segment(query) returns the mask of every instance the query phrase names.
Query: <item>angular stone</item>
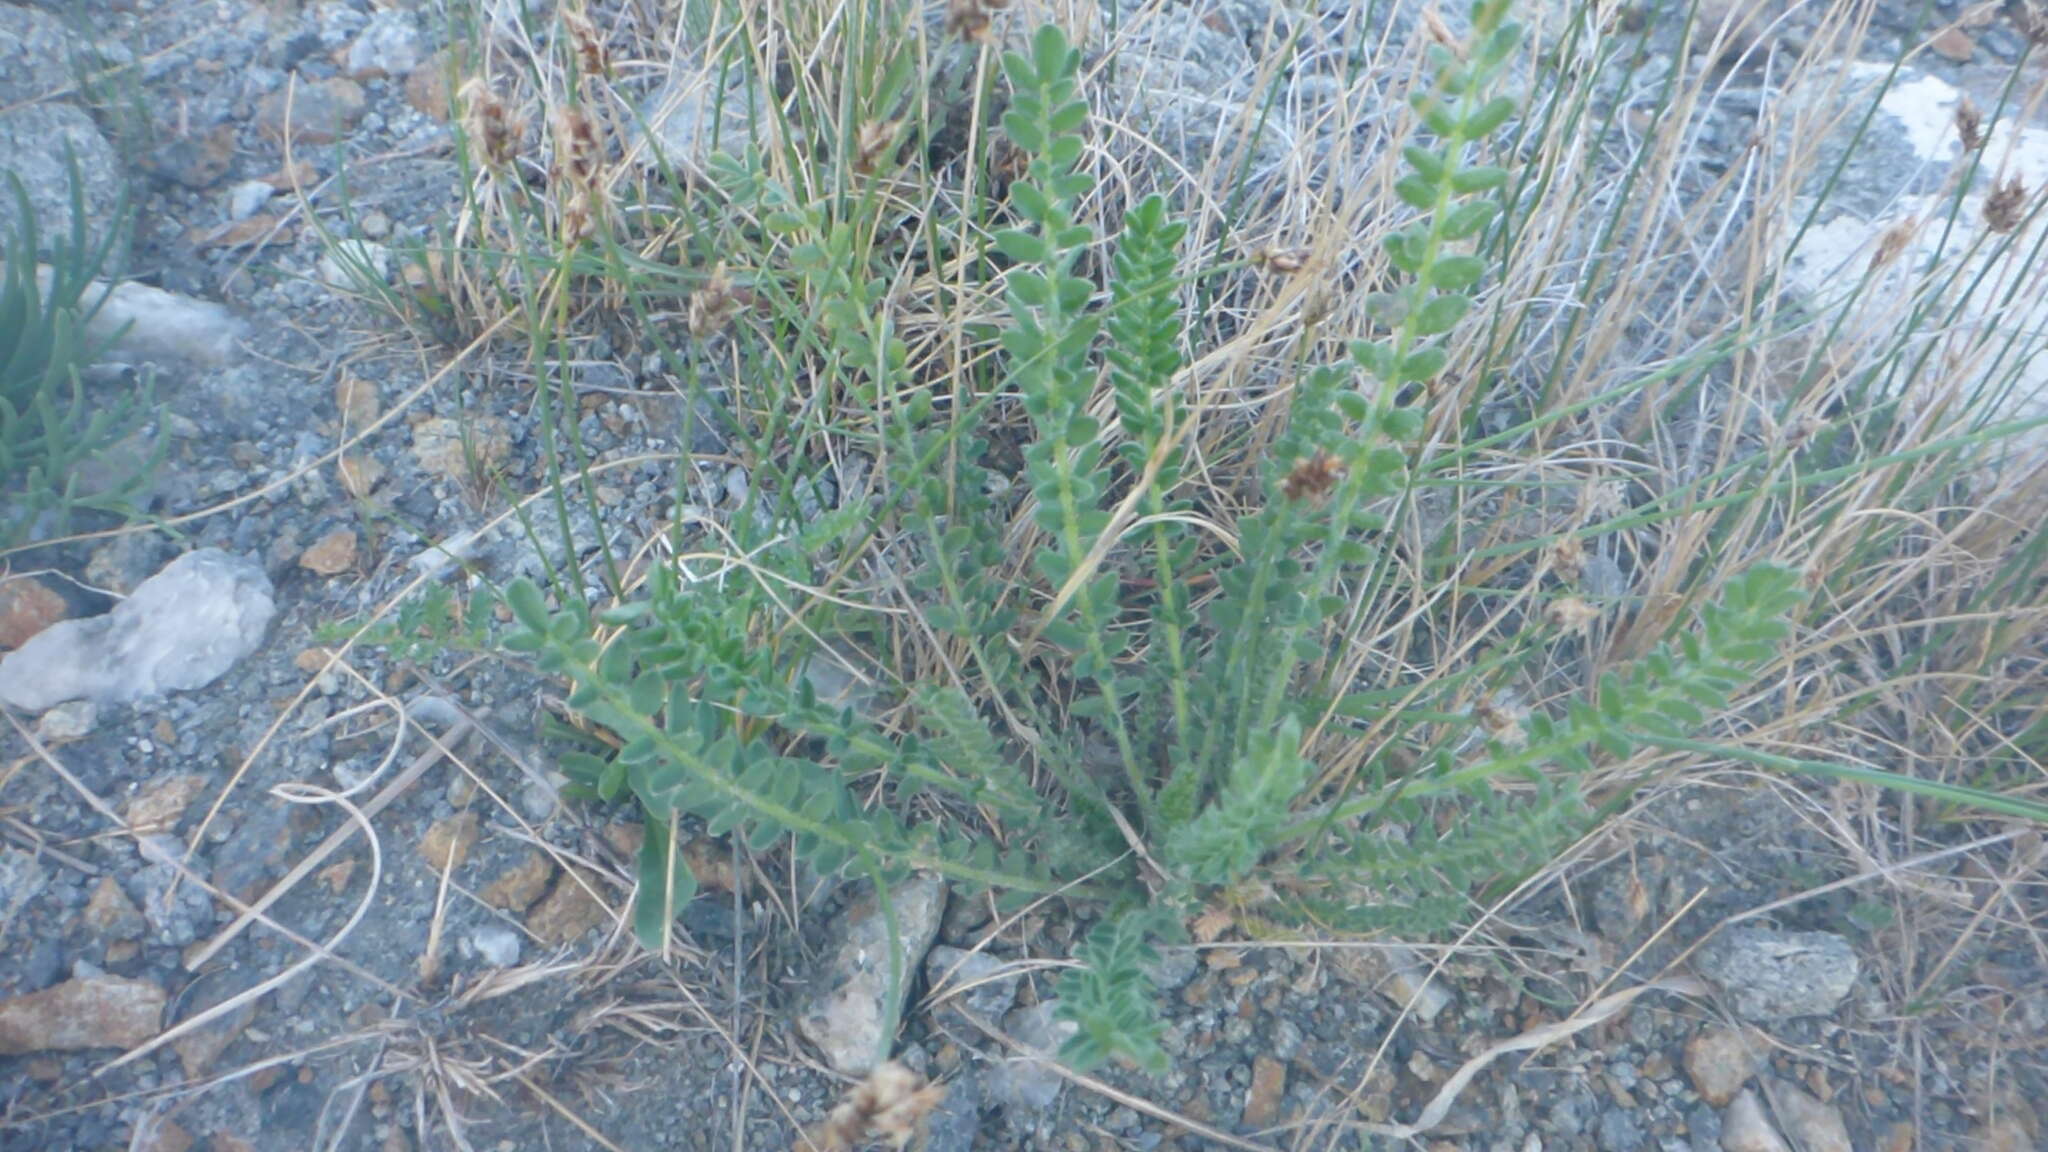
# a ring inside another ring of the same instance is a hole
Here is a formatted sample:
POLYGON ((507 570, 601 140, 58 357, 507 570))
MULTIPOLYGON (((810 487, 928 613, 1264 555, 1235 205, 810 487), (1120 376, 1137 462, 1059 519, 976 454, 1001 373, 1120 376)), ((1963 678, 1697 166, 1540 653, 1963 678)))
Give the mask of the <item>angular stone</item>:
POLYGON ((1694 962, 1698 972, 1720 986, 1739 1017, 1767 1025, 1786 1018, 1830 1015, 1852 988, 1861 967, 1853 948, 1845 938, 1826 932, 1791 932, 1755 925, 1739 925, 1715 936, 1699 949, 1694 962))
POLYGON ((987 1097, 1013 1116, 1028 1116, 1052 1107, 1066 1082, 1050 1065, 1062 1044, 1079 1030, 1074 1023, 1057 1018, 1057 999, 1048 999, 1027 1007, 1014 1009, 1003 1020, 1003 1030, 1026 1051, 1008 1056, 988 1069, 984 1082, 987 1097))
POLYGON ((502 462, 510 452, 510 440, 502 422, 492 417, 478 417, 465 421, 435 416, 424 421, 413 429, 413 454, 423 469, 436 476, 454 481, 465 481, 480 470, 487 471, 502 462))
POLYGON ((288 133, 297 144, 329 144, 343 139, 364 113, 367 101, 363 89, 351 79, 335 78, 309 83, 289 83, 269 93, 258 104, 255 120, 259 132, 275 141, 283 141, 288 133))
POLYGON ((1684 1065, 1695 1090, 1709 1103, 1716 1107, 1726 1106, 1756 1072, 1761 1059, 1761 1050, 1739 1030, 1711 1025, 1698 1031, 1687 1041, 1684 1052, 1684 1065))
POLYGON ((339 528, 324 535, 298 557, 300 567, 320 575, 331 576, 354 569, 357 558, 357 538, 353 529, 339 528))
POLYGON ((599 883, 594 877, 569 872, 565 872, 559 877, 550 891, 527 915, 526 926, 539 942, 550 947, 558 947, 580 939, 586 932, 611 920, 609 911, 592 893, 599 883))
POLYGON ((1782 1124, 1785 1133, 1802 1152, 1855 1152, 1840 1111, 1783 1079, 1771 1079, 1765 1085, 1773 1110, 1782 1124))
POLYGON ((403 75, 418 65, 425 52, 423 38, 417 22, 411 14, 401 9, 388 8, 376 11, 362 31, 348 47, 345 64, 349 75, 357 79, 403 75))
POLYGON ((1252 1080, 1242 1114, 1242 1124, 1254 1128, 1269 1128, 1278 1120, 1280 1105, 1286 1090, 1287 1072, 1286 1065, 1268 1055, 1260 1054, 1254 1057, 1252 1080))
POLYGON ((373 456, 343 455, 336 462, 337 475, 344 490, 353 498, 360 499, 368 497, 385 474, 385 467, 373 456))
POLYGON ((89 701, 71 701, 53 707, 44 713, 37 725, 37 736, 46 744, 54 745, 78 741, 90 734, 97 725, 98 707, 89 701))
POLYGON ((946 885, 939 877, 920 874, 890 893, 888 916, 883 913, 880 901, 869 895, 849 910, 842 922, 840 943, 814 979, 815 992, 804 1004, 797 1016, 798 1031, 822 1052, 832 1068, 847 1075, 863 1075, 887 1057, 905 995, 938 930, 946 899, 946 885), (892 956, 900 959, 901 969, 892 967, 892 956))
POLYGON ((521 949, 522 937, 517 931, 500 924, 488 924, 473 930, 468 941, 470 948, 489 965, 502 968, 510 967, 518 963, 521 949))
POLYGON ((0 650, 17 648, 51 625, 69 617, 70 611, 67 601, 58 593, 34 577, 22 576, 9 579, 0 584, 0 650))
POLYGON ((459 869, 465 860, 478 835, 478 818, 473 809, 437 822, 428 829, 419 847, 420 855, 436 872, 459 869))
POLYGON ((219 367, 235 356, 246 329, 242 321, 221 304, 187 297, 134 281, 123 281, 108 290, 97 280, 88 291, 100 305, 86 327, 93 338, 110 342, 113 352, 124 360, 200 368, 219 367))
POLYGON ((0 1055, 16 1055, 31 1052, 131 1047, 157 1035, 167 998, 163 989, 148 981, 100 976, 67 981, 48 989, 0 1001, 0 1055))
POLYGON ((147 927, 140 911, 124 892, 116 879, 110 875, 101 878, 81 915, 81 921, 90 932, 104 940, 131 940, 140 937, 147 927))
POLYGON ((0 844, 0 944, 8 943, 13 923, 20 913, 48 884, 48 872, 38 855, 0 844))
POLYGON ((139 1120, 128 1147, 130 1152, 189 1152, 194 1143, 193 1137, 180 1125, 167 1117, 149 1116, 139 1120))
POLYGON ((1745 1088, 1735 1098, 1721 1117, 1720 1146, 1724 1152, 1792 1152, 1791 1148, 1773 1126, 1756 1092, 1745 1088))
POLYGON ((1969 61, 1975 54, 1975 43, 1971 36, 1959 28, 1949 27, 1936 34, 1928 44, 1934 53, 1948 60, 1960 63, 1969 61))
POLYGON ((984 952, 972 952, 944 945, 932 947, 925 961, 925 972, 933 997, 939 999, 942 1011, 951 1006, 963 1008, 985 1023, 993 1025, 1012 1007, 1022 975, 1020 967, 984 952))
POLYGON ((404 91, 408 104, 416 111, 434 120, 445 122, 449 115, 450 104, 447 71, 449 66, 446 52, 440 52, 431 56, 410 71, 404 83, 404 91))
POLYGON ((349 373, 343 373, 336 382, 334 392, 336 406, 345 424, 352 429, 359 430, 376 420, 382 411, 381 398, 377 383, 349 373))
POLYGON ((280 226, 279 218, 271 214, 261 213, 244 218, 238 219, 217 227, 196 227, 186 234, 188 242, 200 249, 216 248, 233 249, 251 246, 261 247, 290 244, 296 237, 296 231, 289 226, 280 226))
POLYGON ((148 170, 160 178, 192 190, 202 190, 212 187, 226 175, 232 166, 235 147, 235 130, 232 124, 222 123, 201 134, 174 135, 157 146, 144 161, 148 170))
POLYGON ((208 778, 197 773, 174 773, 154 778, 142 787, 126 805, 122 816, 131 829, 139 834, 174 831, 187 807, 206 789, 208 778))
POLYGON ((518 863, 505 870, 483 888, 479 897, 489 906, 522 914, 544 895, 554 870, 552 862, 539 851, 528 851, 518 863))

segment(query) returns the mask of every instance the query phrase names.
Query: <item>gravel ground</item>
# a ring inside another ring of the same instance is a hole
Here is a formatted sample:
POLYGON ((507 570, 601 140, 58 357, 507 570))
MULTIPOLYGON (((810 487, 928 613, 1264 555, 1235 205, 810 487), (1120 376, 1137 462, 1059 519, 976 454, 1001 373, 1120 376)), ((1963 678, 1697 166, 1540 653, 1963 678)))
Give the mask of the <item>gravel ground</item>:
MULTIPOLYGON (((58 10, 0 4, 0 142, 26 181, 65 132, 79 131, 94 212, 126 184, 137 210, 135 277, 181 297, 225 305, 167 348, 127 354, 154 371, 169 447, 149 504, 171 529, 46 547, 14 565, 57 572, 5 601, 8 627, 103 612, 183 554, 237 556, 242 584, 185 587, 147 627, 173 657, 212 649, 224 668, 202 688, 45 711, 0 736, 0 1149, 782 1148, 847 1085, 820 1054, 837 1023, 792 1027, 850 976, 844 939, 874 927, 858 887, 834 888, 706 839, 691 846, 708 892, 685 911, 676 956, 647 958, 617 923, 639 829, 558 798, 545 725, 556 689, 503 662, 368 648, 328 663, 346 629, 425 579, 454 581, 439 544, 500 579, 646 538, 666 514, 675 479, 662 463, 615 468, 562 537, 504 521, 508 496, 539 487, 543 456, 518 359, 471 359, 453 373, 349 297, 328 243, 341 238, 365 261, 428 234, 456 179, 438 79, 445 28, 433 8, 343 0, 315 5, 114 1, 58 10), (119 84, 80 88, 75 61, 130 65, 119 84), (253 926, 235 908, 283 888, 253 926), (364 426, 389 418, 337 461, 327 457, 364 426), (267 585, 271 610, 257 621, 248 582, 267 585)), ((1905 937, 1891 893, 1834 882, 1872 867, 1843 849, 1844 800, 1733 778, 1701 781, 1642 807, 1458 948, 1294 944, 1242 923, 1163 959, 1174 1071, 1155 1079, 1113 1070, 1077 1085, 994 1037, 1052 1045, 1049 969, 1088 926, 1055 908, 1012 921, 935 890, 924 979, 915 981, 898 1059, 949 1086, 929 1131, 929 1148, 1062 1149, 1257 1147, 1527 1149, 2018 1149, 2048 1146, 2029 1102, 2048 1092, 2048 970, 2025 932, 1980 931, 1923 986, 1899 981, 1898 951, 1948 946, 1905 937), (1465 1062, 1546 1027, 1556 1042, 1488 1061, 1424 1135, 1396 1141, 1465 1062)), ((584 447, 601 461, 675 447, 687 413, 663 381, 592 346, 585 369, 584 447)), ((1960 31, 1917 64, 1966 88, 2020 57, 2025 41, 2001 18, 1960 31)), ((698 430, 698 499, 717 508, 746 480, 698 430)), ((1996 879, 1957 857, 1944 875, 1956 903, 1991 910, 1996 879)), ((1704 137, 1731 150, 1756 130, 1736 99, 1704 137)), ((176 690, 172 660, 142 676, 131 652, 109 671, 176 690)), ((1905 43, 1914 21, 1902 13, 1872 44, 1905 43)), ((1748 63, 1731 69, 1733 88, 1767 83, 1748 63)), ((1811 9, 1774 30, 1793 48, 1811 9)))

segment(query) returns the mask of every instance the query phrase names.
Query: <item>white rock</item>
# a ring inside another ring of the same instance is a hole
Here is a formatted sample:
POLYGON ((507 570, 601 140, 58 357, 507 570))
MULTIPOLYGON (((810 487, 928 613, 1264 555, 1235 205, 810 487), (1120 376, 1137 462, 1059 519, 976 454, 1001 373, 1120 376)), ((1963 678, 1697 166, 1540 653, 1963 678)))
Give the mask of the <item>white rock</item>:
POLYGON ((1787 1081, 1773 1078, 1766 1086, 1774 1111, 1784 1125, 1785 1133, 1805 1152, 1855 1152, 1840 1110, 1823 1102, 1787 1081))
POLYGON ((260 180, 249 180, 237 184, 229 191, 229 209, 231 218, 235 220, 245 219, 255 214, 275 195, 276 189, 270 184, 260 180))
POLYGON ((697 169, 711 152, 720 151, 736 156, 743 153, 749 141, 745 98, 730 93, 721 97, 715 87, 717 73, 703 69, 699 75, 685 63, 672 65, 670 79, 643 105, 631 131, 628 160, 644 167, 667 167, 684 170, 697 169))
POLYGON ((98 719, 97 706, 89 700, 77 700, 55 706, 45 713, 36 728, 38 738, 49 744, 72 742, 83 738, 91 733, 98 719))
POLYGON ((1426 1023, 1433 1022, 1452 1001, 1452 995, 1441 983, 1430 978, 1430 966, 1408 949, 1395 946, 1385 950, 1385 960, 1391 970, 1385 990, 1395 1004, 1426 1023))
MULTIPOLYGON (((183 362, 194 366, 218 366, 228 362, 244 332, 244 324, 221 304, 190 298, 132 281, 120 283, 109 292, 103 282, 94 281, 83 296, 88 303, 102 301, 86 326, 87 333, 96 340, 111 341, 115 354, 143 361, 183 362)), ((51 270, 46 266, 38 267, 39 282, 46 292, 51 281, 51 270)))
POLYGON ((389 254, 384 245, 365 240, 343 239, 324 252, 320 259, 320 273, 322 281, 332 288, 346 290, 358 286, 366 276, 382 282, 388 276, 389 254))
MULTIPOLYGON (((1833 178, 1817 216, 1813 195, 1793 200, 1779 227, 1787 239, 1805 227, 1785 267, 1788 284, 1829 316, 1845 307, 1840 347, 1891 348, 1916 307, 1940 318, 1907 335, 1913 345, 1937 344, 1934 363, 1960 349, 1960 340, 1987 337, 1995 350, 1953 370, 1930 369, 1905 394, 1908 413, 1932 410, 1986 393, 1995 419, 2018 420, 2048 416, 2048 362, 2024 339, 2003 355, 2004 333, 2038 332, 2048 327, 2048 295, 2034 290, 2033 254, 2040 222, 2012 233, 1998 234, 1985 224, 1985 204, 1998 179, 2017 178, 2030 191, 2048 184, 2048 127, 2027 124, 2008 114, 1987 132, 1980 165, 1956 212, 1951 181, 1967 163, 1954 120, 1966 93, 1939 77, 1904 67, 1878 99, 1868 130, 1851 149, 1847 141, 1862 125, 1861 110, 1892 69, 1888 64, 1857 63, 1841 74, 1840 90, 1825 73, 1807 82, 1818 97, 1794 89, 1773 116, 1784 125, 1784 148, 1810 146, 1823 123, 1834 127, 1819 137, 1820 175, 1833 178)), ((2036 429, 2020 450, 2028 459, 2048 458, 2048 436, 2036 429)), ((2031 211, 2038 199, 2030 195, 2022 210, 2031 211)))
POLYGON ((870 896, 844 917, 841 942, 812 985, 820 990, 805 1003, 797 1017, 798 1031, 821 1051, 835 1070, 848 1075, 864 1075, 883 1057, 899 1022, 903 1001, 937 932, 948 893, 943 879, 921 874, 889 892, 890 915, 883 915, 879 902, 870 896), (892 957, 900 957, 901 969, 892 966, 892 957))
POLYGON ((401 76, 411 71, 424 58, 425 48, 419 27, 412 15, 400 9, 385 9, 376 12, 348 49, 346 64, 349 76, 360 79, 382 76, 401 76))
POLYGON ((477 955, 490 965, 502 968, 517 965, 521 952, 521 941, 519 933, 509 927, 494 924, 478 928, 469 935, 469 943, 477 955))
POLYGON ((101 703, 127 702, 172 691, 198 689, 213 682, 257 648, 274 613, 271 583, 258 562, 212 548, 182 555, 137 588, 133 594, 105 615, 59 622, 44 630, 0 663, 0 702, 37 712, 68 700, 88 699, 101 703))
POLYGON ((1772 1125, 1756 1093, 1745 1088, 1723 1113, 1720 1143, 1723 1152, 1791 1152, 1790 1147, 1772 1125))
POLYGON ((472 560, 478 552, 493 536, 493 530, 488 527, 455 533, 437 544, 431 544, 409 559, 407 563, 412 570, 430 581, 437 581, 458 566, 472 560))

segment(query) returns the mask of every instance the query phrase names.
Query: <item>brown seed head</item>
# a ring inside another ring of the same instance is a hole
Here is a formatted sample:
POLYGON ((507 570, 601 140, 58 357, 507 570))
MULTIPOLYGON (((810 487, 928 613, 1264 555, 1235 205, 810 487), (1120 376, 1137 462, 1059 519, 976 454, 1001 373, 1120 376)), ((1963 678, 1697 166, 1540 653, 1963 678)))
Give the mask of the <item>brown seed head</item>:
POLYGON ((1576 535, 1567 535, 1552 543, 1548 550, 1549 567, 1566 583, 1577 583, 1584 574, 1585 556, 1582 541, 1576 535))
POLYGON ((2048 45, 2048 11, 2044 11, 2042 0, 2006 0, 2006 10, 2017 31, 2035 46, 2048 45))
POLYGON ((1029 172, 1030 156, 1004 136, 999 136, 992 141, 989 148, 989 163, 991 178, 998 184, 1006 185, 1022 178, 1029 172))
POLYGON ((1474 706, 1474 717, 1486 731, 1489 738, 1511 747, 1519 746, 1527 741, 1523 724, 1528 710, 1490 693, 1481 697, 1474 706))
POLYGON ((1567 596, 1551 602, 1545 609, 1545 618, 1551 626, 1566 632, 1578 632, 1584 630, 1600 617, 1599 609, 1576 597, 1567 596))
POLYGON ((1784 444, 1788 449, 1797 450, 1809 442, 1826 427, 1826 423, 1818 414, 1808 411, 1801 414, 1783 429, 1784 444))
POLYGON ((609 71, 609 59, 607 47, 590 19, 581 11, 565 9, 561 13, 561 18, 577 58, 581 74, 585 76, 606 76, 609 71))
POLYGON ((865 175, 872 175, 884 161, 893 157, 895 143, 901 121, 891 119, 877 121, 871 120, 862 125, 857 136, 855 164, 856 170, 865 175))
POLYGON ((916 1135, 926 1115, 945 1097, 945 1087, 926 1084, 925 1079, 894 1060, 875 1067, 866 1080, 848 1093, 807 1141, 825 1152, 846 1152, 872 1137, 900 1150, 916 1135))
POLYGON ((505 101, 496 94, 482 77, 473 77, 464 84, 459 94, 463 107, 463 130, 468 139, 473 142, 485 165, 494 169, 506 167, 514 157, 525 127, 515 119, 505 101))
POLYGON ((1306 246, 1285 247, 1270 245, 1262 245, 1253 251, 1250 258, 1252 263, 1268 273, 1286 275, 1301 271, 1308 264, 1313 251, 1306 246))
POLYGON ((1960 142, 1964 151, 1975 151, 1984 144, 1981 112, 1969 98, 1965 97, 1958 104, 1954 114, 1954 122, 1960 142))
POLYGON ((992 12, 998 10, 1003 5, 991 5, 985 0, 949 0, 946 16, 945 27, 947 33, 963 41, 974 43, 987 43, 991 37, 993 24, 992 12))
POLYGON ((556 181, 581 189, 588 189, 597 185, 603 164, 603 147, 595 121, 579 107, 571 105, 560 109, 555 116, 556 181))
POLYGON ((604 217, 605 201, 601 190, 593 186, 577 187, 561 209, 562 234, 565 239, 580 240, 593 236, 604 217))
POLYGON ((1342 463, 1329 453, 1319 449, 1311 456, 1296 463, 1282 483, 1283 498, 1293 502, 1306 501, 1318 502, 1325 498, 1346 475, 1346 470, 1342 463))
POLYGON ((2023 222, 2026 212, 2027 191, 2020 179, 2015 176, 1995 186, 1993 192, 1987 197, 1984 207, 1984 218, 1987 226, 1994 231, 2003 233, 2015 231, 2023 222))
POLYGON ((745 294, 733 285, 725 264, 722 262, 715 266, 707 282, 690 296, 688 306, 688 326, 693 337, 701 341, 723 329, 744 302, 745 294))
POLYGON ((1871 256, 1869 269, 1873 271, 1887 266, 1894 262, 1910 242, 1917 231, 1920 222, 1915 218, 1909 218, 1892 226, 1884 232, 1871 256))

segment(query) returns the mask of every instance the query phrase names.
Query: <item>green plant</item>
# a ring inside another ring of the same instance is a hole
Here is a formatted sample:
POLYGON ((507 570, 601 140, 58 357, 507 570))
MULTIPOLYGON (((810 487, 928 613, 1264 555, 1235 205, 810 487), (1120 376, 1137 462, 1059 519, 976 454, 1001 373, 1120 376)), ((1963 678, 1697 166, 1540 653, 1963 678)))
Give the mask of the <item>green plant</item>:
MULTIPOLYGON (((1061 1013, 1079 1028, 1067 1056, 1082 1065, 1120 1058, 1155 1069, 1163 1059, 1148 967, 1188 914, 1215 900, 1255 899, 1271 920, 1437 933, 1465 919, 1474 890, 1539 866, 1641 776, 1601 773, 1644 748, 1756 756, 1705 740, 1779 654, 1808 577, 1784 564, 1743 564, 1705 587, 1591 689, 1505 722, 1485 722, 1466 704, 1412 719, 1409 693, 1357 691, 1348 660, 1361 627, 1357 603, 1402 558, 1387 517, 1487 440, 1441 449, 1422 434, 1463 385, 1445 379, 1482 283, 1501 269, 1512 171, 1490 162, 1519 103, 1497 92, 1518 39, 1504 0, 1479 0, 1465 45, 1433 47, 1397 194, 1408 216, 1385 236, 1386 278, 1372 299, 1373 334, 1328 352, 1308 339, 1269 404, 1285 414, 1271 438, 1238 430, 1250 474, 1229 548, 1189 528, 1221 504, 1193 482, 1189 280, 1180 271, 1186 230, 1163 195, 1130 206, 1106 249, 1085 219, 1088 109, 1078 96, 1079 53, 1050 27, 1005 59, 1004 135, 1023 159, 997 227, 944 254, 1000 302, 1001 323, 962 322, 961 335, 997 348, 924 376, 898 324, 897 281, 876 266, 875 220, 852 178, 830 198, 790 191, 752 154, 715 162, 709 190, 759 226, 763 294, 785 294, 822 381, 807 402, 875 458, 883 484, 804 524, 783 519, 802 462, 753 492, 712 546, 677 528, 640 594, 598 609, 569 582, 505 590, 519 627, 504 642, 575 686, 569 703, 619 742, 564 761, 592 796, 637 802, 649 816, 634 921, 652 947, 692 888, 669 831, 686 815, 760 846, 784 842, 816 868, 889 878, 915 867, 1009 894, 1063 892, 1101 915, 1059 987, 1061 1013), (820 692, 809 669, 826 645, 870 650, 893 709, 820 692), (827 591, 865 560, 907 590, 897 607, 871 606, 827 591), (914 643, 944 669, 945 687, 885 685, 914 643), (1387 736, 1372 743, 1331 733, 1336 716, 1387 736), (1339 767, 1331 750, 1345 743, 1368 752, 1339 767), (893 531, 889 558, 874 562, 873 541, 893 531)), ((1469 661, 1431 702, 1487 686, 1527 648, 1580 657, 1571 598, 1546 606, 1534 577, 1510 614, 1515 651, 1469 661)), ((759 422, 788 434, 786 395, 759 422)))
POLYGON ((113 288, 99 281, 119 247, 128 218, 125 199, 97 238, 89 236, 82 181, 74 157, 70 163, 70 227, 50 242, 46 266, 37 266, 41 242, 28 193, 11 174, 8 187, 16 203, 17 233, 0 240, 0 479, 15 496, 0 526, 0 546, 16 546, 47 516, 61 520, 79 508, 122 511, 126 497, 142 485, 156 460, 144 452, 141 465, 120 471, 111 484, 87 479, 83 471, 110 448, 135 436, 154 411, 148 381, 134 394, 112 400, 87 396, 79 374, 113 339, 89 336, 88 326, 113 288))

